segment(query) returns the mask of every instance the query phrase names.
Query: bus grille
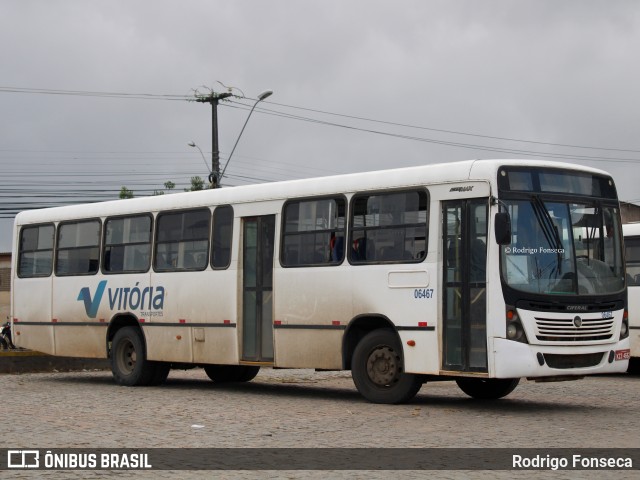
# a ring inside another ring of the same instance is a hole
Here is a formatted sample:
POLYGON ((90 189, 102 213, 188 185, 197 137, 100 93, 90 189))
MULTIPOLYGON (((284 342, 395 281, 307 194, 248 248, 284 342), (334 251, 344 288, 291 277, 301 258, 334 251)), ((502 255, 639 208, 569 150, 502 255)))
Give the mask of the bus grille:
POLYGON ((602 361, 604 353, 600 352, 598 353, 572 355, 550 354, 544 354, 544 358, 546 363, 549 367, 559 369, 582 368, 592 367, 598 365, 602 361))
POLYGON ((580 326, 577 326, 573 318, 540 318, 536 317, 536 338, 541 341, 555 342, 588 341, 599 341, 611 339, 614 333, 614 318, 610 317, 582 318, 580 326))

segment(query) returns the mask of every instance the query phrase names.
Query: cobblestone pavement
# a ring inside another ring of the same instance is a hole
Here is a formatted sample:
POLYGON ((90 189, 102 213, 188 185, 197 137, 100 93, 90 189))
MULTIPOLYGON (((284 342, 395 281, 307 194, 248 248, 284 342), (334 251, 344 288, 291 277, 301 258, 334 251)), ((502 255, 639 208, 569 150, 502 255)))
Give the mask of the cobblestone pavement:
MULTIPOLYGON (((216 385, 207 378, 202 369, 185 371, 172 371, 166 384, 160 387, 132 388, 116 386, 109 371, 8 375, 0 375, 0 395, 3 415, 2 444, 5 448, 106 448, 315 447, 440 447, 569 448, 640 447, 640 377, 628 375, 597 377, 563 383, 538 383, 523 381, 511 395, 499 401, 480 402, 470 399, 451 382, 427 383, 410 405, 377 405, 366 402, 356 391, 349 372, 314 372, 310 370, 281 370, 263 369, 251 383, 216 385)), ((11 478, 100 478, 113 475, 128 478, 387 478, 392 472, 321 472, 317 471, 217 472, 154 471, 150 472, 12 472, 11 478)), ((586 471, 542 472, 464 472, 460 471, 400 472, 395 476, 405 478, 601 478, 605 475, 616 478, 638 478, 636 472, 590 472, 586 471)))

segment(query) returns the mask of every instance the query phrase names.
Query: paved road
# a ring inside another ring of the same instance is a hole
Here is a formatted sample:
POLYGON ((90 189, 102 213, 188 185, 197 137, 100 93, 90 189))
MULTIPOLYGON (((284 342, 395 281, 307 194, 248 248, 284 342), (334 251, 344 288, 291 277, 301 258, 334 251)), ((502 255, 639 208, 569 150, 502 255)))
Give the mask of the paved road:
MULTIPOLYGON (((308 370, 264 370, 251 383, 218 385, 210 381, 201 369, 186 371, 172 371, 166 384, 160 387, 136 388, 121 387, 114 384, 108 371, 7 375, 0 375, 1 412, 11 422, 2 425, 2 445, 7 448, 40 448, 279 447, 480 447, 537 448, 640 447, 640 378, 626 375, 602 377, 559 383, 536 383, 524 381, 509 397, 498 401, 480 402, 468 398, 451 382, 427 383, 411 404, 394 406, 369 404, 356 391, 348 372, 315 372, 308 370)), ((325 478, 330 477, 373 478, 370 473, 320 472, 269 472, 268 478, 325 478)), ((565 472, 540 472, 536 478, 602 478, 603 472, 565 472)), ((404 472, 402 478, 466 478, 469 472, 404 472)), ((532 472, 474 472, 476 478, 515 478, 531 478, 532 472)), ((227 472, 217 478, 266 478, 258 472, 227 472)), ((135 474, 145 478, 169 477, 172 473, 154 471, 135 474)), ((78 472, 77 478, 102 477, 107 472, 78 472)), ((613 472, 614 478, 637 478, 637 472, 613 472)), ((36 478, 35 472, 26 472, 17 478, 36 478)), ((57 478, 55 472, 38 472, 49 478, 57 478)), ((185 478, 187 472, 173 472, 174 477, 185 478)), ((192 478, 204 477, 206 472, 196 472, 192 478)), ((121 471, 122 479, 132 476, 121 471)))

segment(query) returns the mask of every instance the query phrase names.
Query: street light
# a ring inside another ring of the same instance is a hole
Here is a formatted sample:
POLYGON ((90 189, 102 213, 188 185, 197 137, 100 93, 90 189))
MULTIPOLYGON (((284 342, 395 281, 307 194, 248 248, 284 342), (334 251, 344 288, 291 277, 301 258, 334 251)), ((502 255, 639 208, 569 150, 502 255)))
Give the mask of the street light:
POLYGON ((202 151, 199 146, 192 141, 193 142, 188 143, 188 146, 192 147, 197 148, 201 155, 207 169, 208 170, 211 172, 211 171, 207 162, 202 151))
POLYGON ((248 115, 237 139, 230 154, 225 166, 223 170, 218 179, 217 185, 220 185, 233 154, 235 150, 247 124, 255 108, 259 102, 264 100, 273 94, 273 91, 267 90, 258 95, 257 99, 251 109, 248 115))

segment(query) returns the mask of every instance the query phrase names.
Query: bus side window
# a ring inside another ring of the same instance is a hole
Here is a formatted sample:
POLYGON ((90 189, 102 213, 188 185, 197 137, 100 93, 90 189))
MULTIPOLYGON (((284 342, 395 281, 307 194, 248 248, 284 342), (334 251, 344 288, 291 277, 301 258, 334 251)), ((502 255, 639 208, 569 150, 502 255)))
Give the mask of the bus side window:
POLYGON ((51 275, 53 262, 54 230, 53 224, 23 227, 20 234, 20 239, 18 257, 18 276, 21 278, 36 277, 45 277, 51 275))
POLYGON ((212 268, 217 269, 226 269, 230 265, 232 248, 233 226, 234 213, 232 206, 219 206, 214 210, 213 217, 212 249, 211 258, 212 268))
POLYGON ((83 221, 61 223, 58 229, 58 236, 56 262, 56 275, 88 275, 97 273, 99 268, 99 253, 101 224, 99 220, 83 221))
POLYGON ((314 266, 330 266, 342 263, 344 256, 346 202, 343 197, 336 198, 323 198, 303 200, 292 200, 286 203, 283 209, 283 220, 281 250, 280 260, 284 267, 314 266))
POLYGON ((427 212, 428 196, 426 190, 416 189, 417 190, 395 191, 385 193, 361 194, 355 195, 352 201, 350 229, 352 244, 349 257, 352 262, 358 264, 384 262, 393 263, 422 261, 427 247, 426 242, 428 229, 427 222, 427 212))
POLYGON ((209 248, 209 238, 211 231, 211 213, 209 209, 203 208, 194 210, 161 212, 157 217, 157 226, 154 269, 160 271, 203 270, 207 267, 206 262, 197 263, 195 255, 205 254, 205 259, 209 248))
POLYGON ((150 268, 150 258, 152 231, 152 219, 150 214, 125 217, 116 217, 108 218, 105 222, 105 232, 103 262, 103 272, 110 273, 144 272, 150 268))

